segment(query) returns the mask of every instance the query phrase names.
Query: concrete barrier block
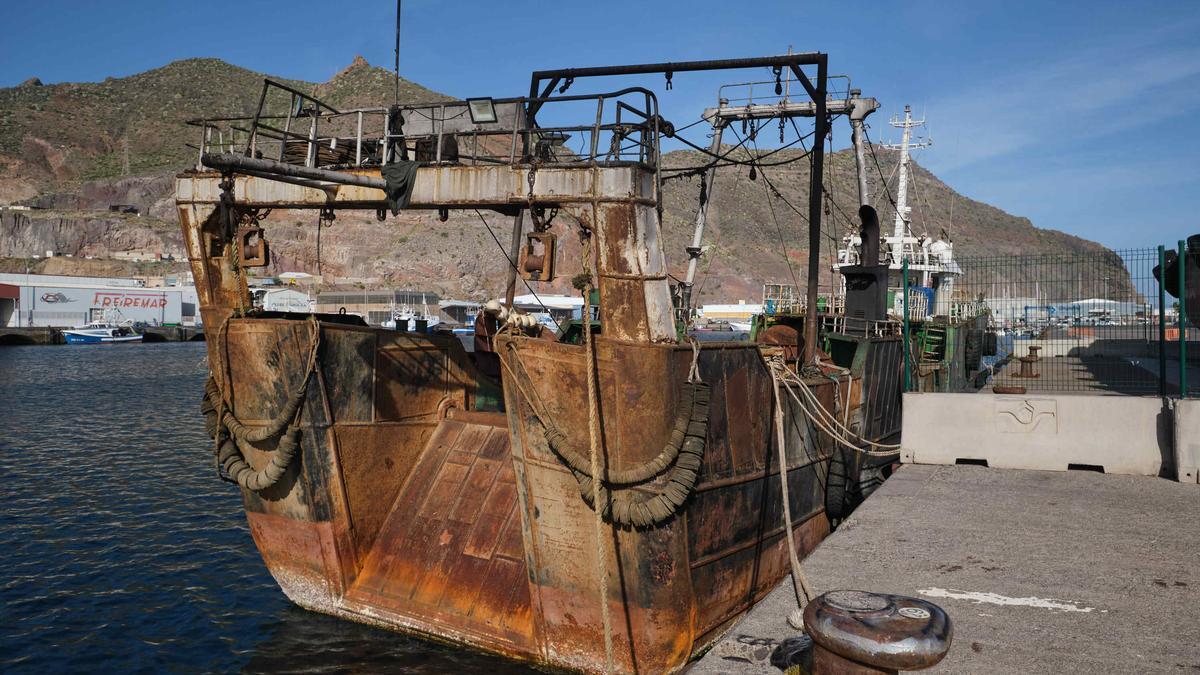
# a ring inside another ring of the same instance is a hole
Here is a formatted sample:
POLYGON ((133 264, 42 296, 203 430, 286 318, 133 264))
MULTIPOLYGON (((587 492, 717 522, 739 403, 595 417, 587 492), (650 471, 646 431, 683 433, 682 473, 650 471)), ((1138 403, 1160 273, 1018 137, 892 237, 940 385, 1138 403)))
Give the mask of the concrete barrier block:
MULTIPOLYGON (((901 459, 904 463, 931 464, 984 463, 991 467, 1040 470, 1099 469, 1109 473, 1158 476, 1171 460, 1171 413, 1157 397, 1038 394, 1005 396, 982 393, 956 394, 906 393, 903 400, 902 442, 901 459)), ((1196 409, 1196 428, 1200 431, 1200 409, 1196 409)))
POLYGON ((1181 399, 1175 402, 1174 462, 1177 472, 1177 477, 1180 482, 1192 484, 1200 484, 1200 400, 1181 399))

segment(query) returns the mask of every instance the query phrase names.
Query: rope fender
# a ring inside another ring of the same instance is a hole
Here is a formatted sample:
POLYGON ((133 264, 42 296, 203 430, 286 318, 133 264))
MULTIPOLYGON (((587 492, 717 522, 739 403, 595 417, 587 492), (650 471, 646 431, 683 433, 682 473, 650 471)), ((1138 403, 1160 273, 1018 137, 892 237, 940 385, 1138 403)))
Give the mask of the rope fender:
MULTIPOLYGON (((674 463, 663 487, 649 495, 633 495, 612 490, 606 483, 611 485, 613 481, 601 480, 599 489, 603 514, 616 524, 638 528, 650 527, 662 523, 675 515, 691 494, 696 484, 702 464, 706 443, 709 412, 709 386, 701 383, 691 383, 684 388, 692 391, 690 411, 681 404, 677 418, 686 421, 674 463)), ((593 478, 585 473, 572 470, 583 498, 593 509, 593 478)), ((654 460, 634 469, 648 467, 661 459, 671 448, 680 431, 678 423, 666 448, 654 460)))
MULTIPOLYGON (((653 458, 636 466, 618 469, 601 468, 600 495, 603 515, 615 524, 640 528, 657 525, 672 517, 689 497, 697 481, 707 441, 710 389, 707 384, 697 381, 684 383, 670 436, 663 449, 653 458), (663 487, 648 495, 632 495, 620 493, 608 486, 629 486, 646 483, 669 468, 671 470, 663 487)), ((532 410, 550 448, 577 480, 582 498, 591 508, 595 509, 593 479, 588 458, 573 447, 567 437, 555 424, 539 398, 527 390, 523 381, 530 381, 515 345, 511 341, 508 345, 520 377, 510 369, 515 383, 532 410)))
MULTIPOLYGON (((305 372, 299 384, 289 397, 280 413, 262 427, 252 428, 240 421, 226 404, 227 399, 214 377, 210 376, 206 382, 204 399, 200 408, 206 419, 206 430, 217 444, 216 461, 221 470, 242 488, 253 491, 260 491, 272 487, 280 480, 297 454, 300 434, 299 421, 301 406, 306 397, 309 380, 316 369, 320 338, 320 327, 315 317, 310 317, 311 333, 310 347, 305 372), (245 457, 247 446, 278 437, 275 447, 267 451, 273 453, 271 460, 263 469, 255 471, 245 457)), ((226 353, 225 342, 229 317, 218 330, 222 340, 222 351, 226 353)), ((230 376, 226 367, 226 382, 230 376)))

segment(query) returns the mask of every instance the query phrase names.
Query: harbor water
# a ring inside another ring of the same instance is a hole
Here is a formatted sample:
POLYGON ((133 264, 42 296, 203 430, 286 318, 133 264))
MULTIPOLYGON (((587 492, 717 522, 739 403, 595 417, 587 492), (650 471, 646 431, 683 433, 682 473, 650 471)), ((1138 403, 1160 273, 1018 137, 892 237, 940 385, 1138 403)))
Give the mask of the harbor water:
POLYGON ((105 672, 444 672, 451 671, 528 672, 520 665, 312 613, 291 605, 268 574, 249 534, 238 488, 215 477, 211 445, 198 410, 208 366, 203 343, 0 348, 0 604, 0 672, 105 672))

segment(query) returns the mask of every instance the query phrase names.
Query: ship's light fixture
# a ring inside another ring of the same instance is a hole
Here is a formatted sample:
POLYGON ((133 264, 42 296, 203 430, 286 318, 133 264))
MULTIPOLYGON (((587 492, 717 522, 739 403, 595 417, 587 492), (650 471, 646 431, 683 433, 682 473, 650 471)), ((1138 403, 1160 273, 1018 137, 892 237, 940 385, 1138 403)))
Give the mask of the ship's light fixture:
POLYGON ((468 98, 467 103, 471 119, 474 124, 491 123, 497 122, 497 117, 492 97, 484 97, 482 98, 468 98))

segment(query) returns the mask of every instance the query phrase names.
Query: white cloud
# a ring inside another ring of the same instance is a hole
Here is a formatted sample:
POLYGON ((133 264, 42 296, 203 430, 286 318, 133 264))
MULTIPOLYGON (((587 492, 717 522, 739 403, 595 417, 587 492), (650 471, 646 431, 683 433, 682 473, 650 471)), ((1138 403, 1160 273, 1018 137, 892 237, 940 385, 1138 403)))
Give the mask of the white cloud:
POLYGON ((935 138, 949 142, 954 151, 934 153, 928 163, 937 171, 948 172, 1030 150, 1078 147, 1081 143, 1192 112, 1200 101, 1200 47, 1187 37, 1195 27, 1177 25, 1138 34, 1131 34, 1048 61, 978 82, 954 96, 929 102, 929 111, 936 116, 935 138))

